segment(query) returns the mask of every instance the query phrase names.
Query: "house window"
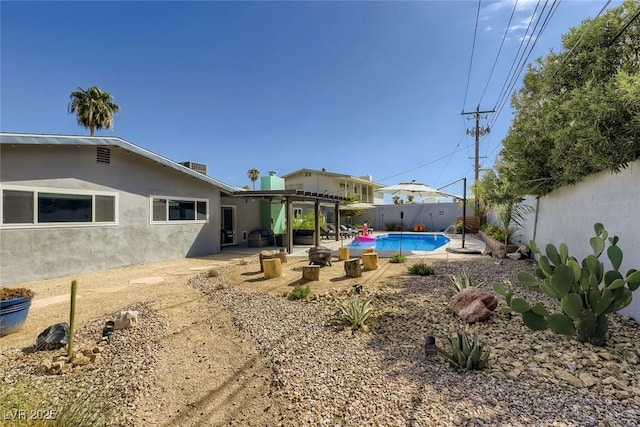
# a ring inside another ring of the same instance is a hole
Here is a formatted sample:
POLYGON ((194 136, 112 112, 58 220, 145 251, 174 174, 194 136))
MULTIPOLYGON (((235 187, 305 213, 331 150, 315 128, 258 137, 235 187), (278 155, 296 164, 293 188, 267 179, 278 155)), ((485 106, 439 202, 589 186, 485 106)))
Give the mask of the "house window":
POLYGON ((152 223, 177 222, 206 222, 208 219, 208 201, 199 199, 189 199, 170 197, 160 197, 154 196, 151 200, 152 223))
POLYGON ((40 226, 97 225, 116 224, 117 198, 117 193, 94 193, 82 191, 51 189, 30 189, 2 188, 1 227, 40 226))
POLYGON ((303 212, 302 208, 293 208, 293 217, 296 218, 302 218, 303 214, 303 212))

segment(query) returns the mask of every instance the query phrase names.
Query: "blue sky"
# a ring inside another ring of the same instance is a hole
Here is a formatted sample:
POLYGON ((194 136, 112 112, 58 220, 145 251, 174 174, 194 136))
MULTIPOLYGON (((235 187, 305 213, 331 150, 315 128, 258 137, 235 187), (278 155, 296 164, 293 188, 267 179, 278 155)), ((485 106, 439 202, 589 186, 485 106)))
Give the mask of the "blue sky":
MULTIPOLYGON (((387 185, 416 180, 438 188, 463 177, 474 180, 474 139, 464 133, 475 124, 460 112, 496 108, 519 48, 537 4, 534 20, 545 16, 552 2, 542 14, 543 1, 520 0, 507 31, 515 1, 482 1, 476 33, 477 1, 318 2, 132 2, 1 2, 0 126, 2 131, 54 134, 88 134, 66 110, 72 90, 96 86, 112 94, 121 108, 113 130, 100 131, 98 135, 117 136, 176 161, 206 162, 210 175, 236 187, 250 185, 246 170, 257 167, 265 176, 271 169, 282 175, 303 168, 320 169, 357 176, 372 175, 374 180, 387 185), (474 34, 476 40, 469 74, 474 34), (495 60, 506 32, 499 58, 495 60)), ((596 16, 607 2, 603 0, 565 0, 560 3, 526 62, 560 48, 562 35, 587 18, 596 16)), ((508 101, 499 114, 489 115, 482 125, 492 124, 492 130, 480 145, 481 167, 492 167, 513 116, 508 101)), ((622 1, 611 1, 607 8, 619 6, 622 1)), ((461 193, 454 185, 448 192, 461 193)), ((523 73, 514 87, 519 88, 523 73)))

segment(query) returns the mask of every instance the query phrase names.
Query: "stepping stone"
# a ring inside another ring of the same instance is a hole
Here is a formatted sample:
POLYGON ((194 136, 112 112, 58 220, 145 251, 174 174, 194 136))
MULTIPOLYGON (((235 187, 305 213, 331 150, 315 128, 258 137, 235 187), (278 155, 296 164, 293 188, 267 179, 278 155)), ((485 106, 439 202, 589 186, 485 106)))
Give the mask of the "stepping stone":
POLYGON ((144 277, 142 278, 134 279, 130 281, 129 280, 129 284, 156 284, 164 282, 164 278, 162 277, 144 277))

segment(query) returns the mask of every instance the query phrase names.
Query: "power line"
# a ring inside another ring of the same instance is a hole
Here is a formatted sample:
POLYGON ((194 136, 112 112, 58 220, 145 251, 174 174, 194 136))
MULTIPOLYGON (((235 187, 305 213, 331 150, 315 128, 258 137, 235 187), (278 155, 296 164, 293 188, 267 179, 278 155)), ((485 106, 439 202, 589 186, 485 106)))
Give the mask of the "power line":
POLYGON ((517 67, 525 53, 526 52, 522 50, 525 42, 525 40, 529 41, 531 38, 531 36, 527 37, 532 24, 536 16, 536 13, 540 4, 539 0, 535 8, 530 20, 527 28, 520 42, 520 44, 510 68, 507 77, 499 94, 498 99, 494 107, 494 109, 498 110, 497 105, 499 105, 506 96, 508 96, 509 88, 517 67), (523 55, 521 57, 521 50, 523 55))
POLYGON ((624 25, 608 45, 608 47, 612 45, 631 24, 640 16, 640 10, 638 10, 634 16, 624 25))
MULTIPOLYGON (((527 61, 541 36, 559 6, 560 0, 554 0, 554 1, 541 26, 537 34, 533 35, 541 19, 538 19, 530 37, 529 35, 529 41, 533 38, 534 40, 528 52, 523 52, 523 55, 518 65, 519 69, 516 74, 514 74, 509 84, 508 90, 504 93, 506 94, 511 93, 527 63, 527 61)), ((495 108, 498 112, 492 119, 490 126, 493 126, 504 106, 509 98, 504 95, 499 107, 495 108)), ((541 14, 543 13, 547 3, 546 1, 541 14)), ((528 47, 529 43, 528 42, 526 47, 528 47)))
POLYGON ((454 151, 450 153, 413 168, 397 173, 381 179, 378 181, 385 181, 392 178, 420 169, 442 160, 466 149, 467 149, 467 146, 463 146, 465 147, 458 148, 454 151))
POLYGON ((484 89, 480 98, 479 104, 481 104, 484 96, 486 92, 492 77, 499 58, 501 52, 512 21, 514 15, 518 4, 518 0, 516 0, 510 16, 509 21, 505 29, 505 33, 504 34, 497 54, 492 67, 491 71, 484 89))
POLYGON ((481 0, 478 0, 478 6, 475 25, 473 41, 471 54, 466 86, 464 99, 462 109, 464 110, 466 103, 468 92, 473 61, 475 48, 476 40, 478 25, 480 10, 481 0))

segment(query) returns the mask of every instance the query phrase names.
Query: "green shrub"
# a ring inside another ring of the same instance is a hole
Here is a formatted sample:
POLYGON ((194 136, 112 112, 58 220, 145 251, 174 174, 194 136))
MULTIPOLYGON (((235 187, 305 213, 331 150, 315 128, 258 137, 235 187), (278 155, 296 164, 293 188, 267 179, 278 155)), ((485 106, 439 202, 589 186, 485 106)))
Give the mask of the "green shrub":
POLYGON ((618 311, 631 304, 633 293, 640 285, 640 271, 631 268, 624 277, 619 271, 623 257, 623 251, 617 246, 618 236, 608 238, 608 233, 602 224, 596 222, 594 229, 596 235, 589 240, 593 253, 585 258, 579 263, 575 257, 569 256, 567 244, 561 243, 557 249, 554 245, 548 244, 544 255, 532 240, 530 244, 532 251, 538 255, 538 266, 533 274, 526 272, 519 273, 517 279, 526 286, 537 288, 547 295, 558 300, 561 310, 551 313, 539 302, 532 305, 499 284, 494 285, 494 290, 505 297, 507 305, 502 311, 520 313, 526 326, 534 330, 542 330, 551 328, 554 332, 571 336, 576 334, 580 341, 601 346, 605 344, 605 338, 608 327, 608 314, 618 311), (599 259, 605 248, 612 270, 605 271, 604 265, 599 259))
POLYGON ((500 242, 504 242, 508 234, 506 230, 502 227, 494 223, 490 223, 492 224, 487 224, 483 226, 482 231, 494 239, 500 242))
POLYGON ((374 310, 372 306, 370 305, 371 301, 360 301, 359 297, 357 296, 350 300, 347 304, 340 307, 340 310, 344 321, 351 324, 355 328, 363 327, 366 320, 370 317, 374 310))
POLYGON ((392 255, 390 259, 390 262, 395 263, 402 263, 406 262, 407 257, 398 253, 396 253, 392 255))
POLYGON ((454 293, 458 293, 467 288, 472 287, 472 282, 469 270, 467 269, 463 269, 462 272, 457 275, 450 275, 450 279, 452 283, 452 289, 454 293))
POLYGON ((408 271, 412 274, 417 274, 422 276, 426 276, 435 275, 435 270, 433 266, 425 264, 426 263, 417 263, 408 267, 408 271))
POLYGON ((488 365, 488 359, 490 354, 490 350, 484 347, 482 343, 478 341, 477 332, 471 340, 465 332, 457 332, 456 336, 451 337, 447 336, 447 343, 443 352, 445 356, 451 365, 460 369, 475 370, 480 370, 484 368, 488 365))
POLYGON ((290 300, 294 300, 303 299, 307 297, 309 295, 310 291, 310 286, 308 285, 303 286, 301 285, 294 285, 294 290, 287 294, 287 298, 290 300))

